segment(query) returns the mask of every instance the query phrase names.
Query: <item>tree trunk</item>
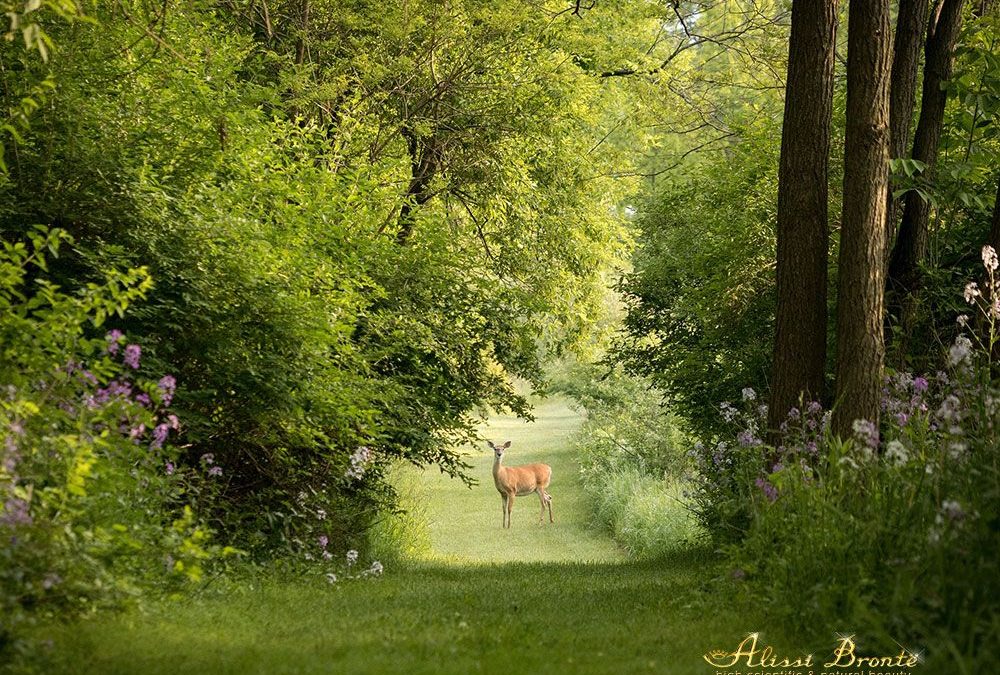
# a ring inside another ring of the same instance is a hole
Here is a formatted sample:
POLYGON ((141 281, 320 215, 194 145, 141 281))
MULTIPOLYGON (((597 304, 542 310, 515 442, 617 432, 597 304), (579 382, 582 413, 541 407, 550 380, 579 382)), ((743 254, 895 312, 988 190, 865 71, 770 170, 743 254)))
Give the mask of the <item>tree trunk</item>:
MULTIPOLYGON (((953 51, 960 31, 964 0, 938 0, 931 14, 926 40, 924 75, 921 99, 921 108, 911 157, 928 165, 923 174, 926 181, 932 181, 943 123, 947 94, 941 87, 951 76, 953 51)), ((898 237, 892 252, 888 272, 893 299, 892 309, 904 327, 911 325, 915 299, 920 283, 920 266, 926 257, 930 206, 916 191, 910 191, 904 197, 903 215, 898 237)))
MULTIPOLYGON (((894 40, 893 60, 890 93, 890 158, 897 159, 905 157, 910 143, 910 131, 915 105, 916 84, 921 46, 927 24, 929 0, 900 0, 894 40)), ((899 200, 893 198, 890 191, 887 198, 886 234, 887 252, 892 244, 895 234, 899 200)))
POLYGON ((430 184, 437 170, 437 153, 434 139, 421 139, 411 128, 404 126, 400 132, 406 141, 411 165, 411 177, 400 210, 396 240, 401 245, 407 244, 413 232, 415 209, 423 205, 431 199, 430 184))
POLYGON ((779 175, 777 222, 777 309, 769 419, 769 429, 776 430, 792 408, 802 399, 819 400, 823 397, 827 343, 828 172, 834 73, 834 55, 837 26, 837 0, 797 0, 793 5, 779 175))
POLYGON ((849 8, 844 191, 839 266, 837 314, 837 363, 836 372, 837 402, 833 417, 833 432, 844 438, 850 436, 853 422, 858 419, 878 421, 884 357, 884 343, 882 325, 884 275, 885 219, 889 152, 889 93, 891 56, 890 0, 872 0, 868 2, 853 2, 849 8))

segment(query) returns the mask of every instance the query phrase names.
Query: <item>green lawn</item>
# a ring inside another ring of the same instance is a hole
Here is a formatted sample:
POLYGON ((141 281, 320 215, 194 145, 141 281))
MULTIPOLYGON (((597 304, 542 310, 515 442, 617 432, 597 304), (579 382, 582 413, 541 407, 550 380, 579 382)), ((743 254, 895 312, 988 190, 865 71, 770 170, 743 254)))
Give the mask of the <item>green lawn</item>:
POLYGON ((657 562, 630 563, 604 533, 592 527, 570 440, 580 419, 560 401, 540 405, 534 425, 503 417, 492 420, 487 433, 497 440, 511 439, 510 464, 543 460, 553 465, 554 525, 538 525, 538 500, 533 496, 517 501, 511 530, 500 529, 500 500, 490 477, 491 456, 485 447, 470 449, 474 472, 481 482, 471 490, 432 471, 417 476, 417 498, 425 500, 432 552, 420 559, 388 567, 384 576, 329 584, 324 581, 237 583, 198 598, 156 603, 148 611, 111 615, 48 631, 54 643, 43 665, 46 673, 522 673, 713 673, 700 655, 713 648, 735 645, 745 633, 758 628, 753 617, 735 613, 730 604, 701 589, 716 571, 705 552, 691 550, 657 562))

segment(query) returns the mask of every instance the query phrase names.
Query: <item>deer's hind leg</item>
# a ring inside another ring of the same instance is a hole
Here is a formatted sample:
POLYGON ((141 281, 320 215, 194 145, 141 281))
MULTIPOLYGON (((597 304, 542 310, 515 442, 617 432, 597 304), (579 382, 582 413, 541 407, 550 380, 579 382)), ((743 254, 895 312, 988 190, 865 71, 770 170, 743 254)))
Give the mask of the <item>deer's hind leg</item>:
POLYGON ((547 506, 549 517, 550 523, 554 522, 552 514, 552 496, 544 490, 540 489, 540 494, 542 498, 542 510, 543 516, 547 506))
POLYGON ((544 516, 546 508, 547 496, 544 490, 540 486, 537 490, 537 493, 540 499, 540 503, 541 509, 539 519, 539 523, 544 523, 544 516))

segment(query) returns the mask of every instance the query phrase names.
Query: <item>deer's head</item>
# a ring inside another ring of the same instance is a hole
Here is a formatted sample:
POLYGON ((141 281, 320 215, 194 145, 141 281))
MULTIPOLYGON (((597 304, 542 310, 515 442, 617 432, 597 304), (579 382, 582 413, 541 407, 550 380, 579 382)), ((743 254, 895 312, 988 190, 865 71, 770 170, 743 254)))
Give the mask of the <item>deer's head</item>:
POLYGON ((501 459, 506 449, 508 449, 511 445, 511 441, 508 440, 501 445, 497 445, 490 441, 487 441, 488 446, 493 450, 496 458, 501 459))

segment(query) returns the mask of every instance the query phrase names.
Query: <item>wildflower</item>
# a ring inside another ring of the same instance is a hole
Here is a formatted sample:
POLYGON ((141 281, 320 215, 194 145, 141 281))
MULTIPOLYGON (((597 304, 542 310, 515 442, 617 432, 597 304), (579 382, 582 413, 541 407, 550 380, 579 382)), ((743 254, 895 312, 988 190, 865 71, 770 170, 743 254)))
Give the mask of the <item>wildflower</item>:
POLYGON ((740 568, 736 568, 731 573, 731 578, 737 580, 741 580, 745 578, 746 574, 745 570, 740 568))
POLYGON ((322 551, 321 557, 325 560, 330 560, 334 557, 333 556, 329 551, 325 550, 322 551))
POLYGON ((896 438, 888 443, 885 455, 886 460, 896 465, 904 465, 909 459, 908 451, 903 443, 896 438))
POLYGON ((320 520, 324 520, 327 518, 327 514, 325 510, 323 509, 317 509, 316 514, 317 519, 320 520))
POLYGON ((966 286, 963 294, 966 302, 970 304, 974 304, 975 299, 981 295, 976 282, 969 282, 966 286))
POLYGON ((133 440, 137 439, 142 436, 145 432, 146 428, 144 424, 140 423, 139 425, 131 429, 129 434, 129 438, 133 440))
POLYGON ((807 413, 811 415, 815 415, 819 414, 822 410, 822 405, 817 401, 812 401, 808 403, 807 409, 807 413))
POLYGON ((124 334, 119 329, 114 329, 106 334, 105 339, 108 341, 107 352, 113 355, 117 353, 119 349, 119 343, 124 338, 124 334))
POLYGON ((852 469, 857 470, 859 467, 855 460, 847 455, 841 457, 838 463, 843 466, 846 466, 852 469))
POLYGON ((739 444, 743 447, 754 447, 762 444, 762 441, 756 437, 749 429, 740 432, 737 437, 739 444))
POLYGON ((720 410, 723 417, 726 422, 732 422, 735 418, 739 412, 728 402, 724 402, 720 404, 720 410))
POLYGON ((214 454, 210 453, 205 453, 200 457, 200 461, 206 465, 210 465, 214 463, 214 454))
POLYGON ((353 566, 357 562, 358 558, 358 551, 352 549, 347 552, 346 557, 348 566, 353 566))
POLYGON ((969 319, 968 315, 962 314, 957 317, 956 321, 959 326, 963 328, 967 327, 969 319))
POLYGON ((327 581, 331 584, 336 583, 338 579, 337 578, 336 574, 332 573, 327 573, 326 576, 327 581))
POLYGON ((954 523, 959 522, 965 519, 966 514, 959 502, 954 500, 943 500, 938 515, 939 522, 945 518, 954 523))
POLYGON ((789 420, 796 420, 800 419, 801 415, 801 411, 796 407, 794 407, 789 410, 788 417, 789 420))
POLYGON ((858 419, 853 422, 852 427, 856 438, 868 449, 873 449, 878 447, 879 441, 879 433, 877 427, 873 422, 863 419, 858 419))
POLYGON ((136 402, 140 404, 141 406, 145 407, 149 407, 151 402, 150 397, 145 392, 138 394, 135 398, 136 402))
POLYGON ((944 422, 956 422, 960 420, 961 416, 961 403, 958 397, 952 394, 944 399, 936 413, 938 418, 944 422))
POLYGON ((372 459, 372 452, 370 448, 366 446, 360 446, 353 454, 350 459, 351 466, 345 473, 346 478, 360 480, 364 475, 368 465, 372 459))
POLYGON ((167 423, 171 429, 175 430, 179 430, 179 419, 175 414, 170 414, 167 418, 167 423))
POLYGON ((128 344, 125 349, 123 359, 124 364, 134 369, 138 369, 140 364, 141 350, 141 346, 134 344, 128 344))
POLYGON ((375 575, 381 575, 383 571, 383 565, 378 561, 373 561, 369 569, 368 573, 375 575))
POLYGON ((223 475, 223 471, 222 467, 216 465, 211 467, 208 471, 208 475, 213 477, 217 477, 223 475))
POLYGON ((61 577, 57 574, 53 572, 50 572, 43 578, 42 582, 42 586, 46 591, 61 583, 62 581, 61 577))
POLYGON ((31 525, 33 520, 29 512, 29 505, 27 501, 23 499, 15 497, 11 497, 6 501, 0 514, 0 525, 12 528, 21 525, 31 525))
POLYGON ((171 462, 167 461, 165 467, 165 471, 166 475, 173 475, 175 471, 175 465, 171 462))
POLYGON ((165 375, 158 381, 158 387, 161 393, 161 399, 164 406, 170 406, 176 387, 176 379, 171 375, 165 375))
POLYGON ((320 547, 324 549, 327 547, 329 541, 327 536, 325 535, 320 535, 318 538, 318 542, 320 547))
POLYGON ((968 337, 960 334, 956 339, 954 344, 949 348, 949 364, 953 366, 960 364, 968 358, 972 351, 972 344, 968 337))
POLYGON ((985 245, 982 250, 982 258, 984 266, 988 271, 994 271, 1000 266, 1000 262, 998 259, 997 253, 993 247, 989 245, 985 245))
POLYGON ((154 428, 153 433, 153 440, 151 444, 152 448, 157 449, 161 448, 168 437, 169 431, 169 426, 165 423, 161 423, 154 428))
POLYGON ((773 503, 777 499, 778 495, 777 488, 763 477, 758 477, 755 481, 755 485, 763 492, 768 501, 773 503))
POLYGON ((916 392, 920 393, 927 392, 929 384, 927 379, 923 377, 916 377, 913 381, 913 387, 916 392))
POLYGON ((897 423, 900 427, 906 426, 909 420, 909 415, 903 412, 901 412, 896 415, 896 419, 897 423))
POLYGON ((757 396, 756 392, 752 388, 748 387, 742 390, 742 397, 744 401, 751 401, 756 400, 757 396))
POLYGON ((949 457, 954 460, 962 459, 966 455, 968 448, 967 444, 958 441, 954 441, 949 445, 948 450, 949 457))

